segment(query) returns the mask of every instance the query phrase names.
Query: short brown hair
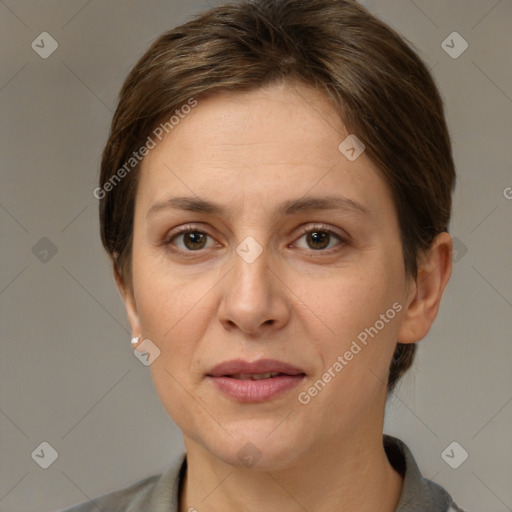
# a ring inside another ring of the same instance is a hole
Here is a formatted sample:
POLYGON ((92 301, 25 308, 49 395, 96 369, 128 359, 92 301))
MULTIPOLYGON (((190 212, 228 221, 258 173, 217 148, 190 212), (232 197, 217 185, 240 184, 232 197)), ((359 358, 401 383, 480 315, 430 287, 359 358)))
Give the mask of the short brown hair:
MULTIPOLYGON (((397 33, 353 0, 247 0, 218 6, 161 35, 134 66, 122 87, 109 138, 103 153, 100 181, 100 222, 102 243, 113 260, 116 278, 133 291, 131 279, 131 254, 134 210, 139 164, 107 190, 104 186, 146 141, 148 136, 162 121, 191 99, 220 92, 248 91, 283 80, 309 85, 322 92, 340 115, 348 131, 363 141, 369 158, 377 165, 390 189, 398 215, 406 274, 416 279, 420 254, 429 248, 435 236, 448 229, 451 212, 451 198, 456 179, 450 141, 441 98, 429 70, 415 52, 397 33)), ((392 390, 398 380, 413 362, 416 344, 397 344, 389 372, 388 391, 392 390)))

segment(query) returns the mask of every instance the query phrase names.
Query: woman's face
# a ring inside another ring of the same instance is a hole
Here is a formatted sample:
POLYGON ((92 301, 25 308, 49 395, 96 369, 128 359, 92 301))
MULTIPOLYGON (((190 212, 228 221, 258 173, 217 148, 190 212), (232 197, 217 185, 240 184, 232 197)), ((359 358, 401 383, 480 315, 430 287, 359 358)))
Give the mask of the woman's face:
POLYGON ((285 467, 301 456, 318 452, 381 429, 388 369, 411 293, 405 275, 398 222, 389 189, 364 152, 351 162, 338 146, 349 135, 329 104, 320 94, 303 86, 280 84, 246 93, 218 95, 202 100, 143 161, 136 202, 133 243, 133 298, 125 298, 132 330, 157 346, 161 354, 149 365, 155 386, 165 408, 184 434, 187 448, 194 446, 232 464, 243 464, 249 454, 263 468, 285 467))

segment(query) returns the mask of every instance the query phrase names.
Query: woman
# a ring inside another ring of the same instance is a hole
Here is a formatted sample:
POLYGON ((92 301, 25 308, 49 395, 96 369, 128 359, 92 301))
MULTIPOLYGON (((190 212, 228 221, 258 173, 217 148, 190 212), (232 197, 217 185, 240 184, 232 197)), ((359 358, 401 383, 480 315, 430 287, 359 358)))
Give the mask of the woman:
POLYGON ((104 154, 98 189, 102 241, 113 262, 114 275, 124 300, 136 350, 149 367, 161 402, 183 433, 187 453, 168 471, 68 510, 73 512, 102 511, 316 511, 460 511, 446 490, 422 477, 411 453, 402 441, 382 434, 386 397, 413 361, 416 344, 429 332, 451 273, 452 240, 448 232, 455 172, 442 102, 427 67, 395 32, 352 0, 261 0, 222 5, 161 36, 134 67, 124 84, 104 154))

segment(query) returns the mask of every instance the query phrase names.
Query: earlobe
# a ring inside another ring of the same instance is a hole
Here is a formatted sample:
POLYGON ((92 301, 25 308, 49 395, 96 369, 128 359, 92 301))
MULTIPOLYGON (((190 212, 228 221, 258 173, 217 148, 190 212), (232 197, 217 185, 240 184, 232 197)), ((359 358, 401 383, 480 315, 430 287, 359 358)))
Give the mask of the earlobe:
POLYGON ((133 292, 130 286, 124 282, 114 266, 114 277, 119 291, 125 307, 129 324, 134 337, 138 336, 140 334, 141 330, 138 312, 133 292))
POLYGON ((425 337, 429 331, 437 315, 443 293, 451 275, 452 267, 452 240, 450 235, 445 231, 436 236, 429 250, 421 259, 418 266, 418 275, 408 299, 408 305, 398 335, 397 341, 404 344, 417 342, 425 337))
POLYGON ((141 330, 140 323, 137 309, 135 301, 133 295, 129 292, 127 292, 123 299, 124 301, 125 307, 127 314, 129 324, 132 332, 134 336, 140 335, 141 330))

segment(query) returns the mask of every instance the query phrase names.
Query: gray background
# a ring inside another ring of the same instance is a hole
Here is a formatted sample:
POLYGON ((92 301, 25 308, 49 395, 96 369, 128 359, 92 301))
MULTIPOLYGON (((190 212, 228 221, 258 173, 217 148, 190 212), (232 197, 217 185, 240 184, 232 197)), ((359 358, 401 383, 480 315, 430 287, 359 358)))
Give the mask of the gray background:
MULTIPOLYGON (((183 450, 180 433, 159 402, 148 371, 131 353, 129 327, 98 236, 97 202, 92 193, 98 175, 99 161, 122 80, 140 55, 159 34, 211 5, 214 1, 74 1, 0 1, 0 89, 2 186, 0 192, 1 257, 0 286, 1 326, 0 389, 0 511, 54 511, 161 471, 183 450), (58 459, 47 469, 42 469, 30 455, 45 440, 58 452, 58 459), (43 60, 30 45, 45 30, 60 44, 51 56, 43 60)), ((512 343, 511 200, 506 198, 507 187, 512 187, 512 68, 510 64, 512 1, 368 0, 364 4, 415 44, 430 67, 445 99, 458 173, 451 231, 458 249, 453 272, 436 323, 420 347, 417 362, 389 401, 385 430, 403 439, 411 447, 425 475, 446 486, 459 504, 471 511, 512 511, 512 445, 510 431, 512 420, 512 343), (440 43, 455 30, 470 44, 467 50, 455 60, 444 51, 440 43), (440 454, 455 440, 470 454, 457 470, 449 467, 440 454)))

